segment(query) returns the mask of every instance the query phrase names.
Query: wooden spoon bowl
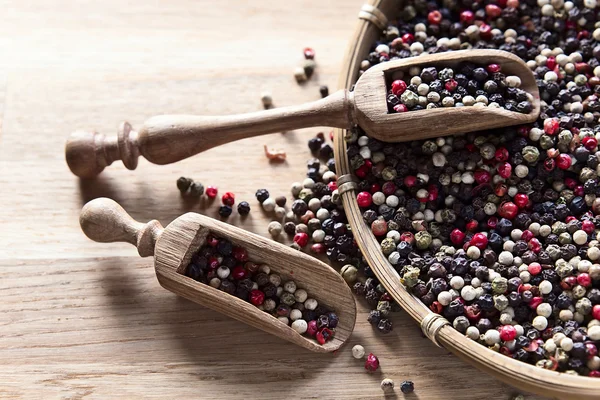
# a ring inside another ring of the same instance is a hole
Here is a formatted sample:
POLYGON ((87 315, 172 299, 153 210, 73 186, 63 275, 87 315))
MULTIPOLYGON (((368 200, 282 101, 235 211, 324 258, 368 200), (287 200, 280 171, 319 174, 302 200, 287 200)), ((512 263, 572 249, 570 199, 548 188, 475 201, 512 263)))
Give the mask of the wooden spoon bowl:
POLYGON ((98 198, 86 204, 80 213, 80 224, 84 233, 91 239, 98 242, 127 242, 135 245, 143 258, 154 254, 156 276, 161 286, 180 296, 315 352, 330 352, 339 349, 347 340, 353 331, 356 317, 356 304, 350 289, 340 275, 329 266, 310 256, 286 246, 219 221, 194 213, 183 214, 163 229, 158 221, 153 220, 145 224, 133 220, 120 205, 108 198, 98 198), (245 301, 186 276, 185 271, 192 257, 205 242, 209 234, 230 240, 233 244, 247 249, 251 260, 269 265, 272 271, 281 275, 283 281, 293 280, 313 298, 338 314, 339 320, 333 339, 320 346, 315 340, 299 334, 283 322, 245 301))
POLYGON ((238 115, 209 117, 186 115, 166 115, 149 118, 138 133, 126 122, 120 125, 117 137, 108 138, 101 134, 81 131, 72 134, 66 145, 66 161, 74 174, 83 178, 92 178, 113 162, 120 159, 128 169, 135 169, 139 155, 156 164, 167 164, 179 161, 219 145, 241 139, 280 131, 317 126, 348 128, 358 124, 372 137, 389 142, 408 141, 534 122, 540 113, 540 97, 533 73, 521 59, 510 53, 497 50, 464 50, 402 59, 380 64, 366 71, 357 82, 353 91, 342 89, 323 99, 307 104, 238 115), (453 66, 466 61, 484 65, 494 63, 501 65, 503 72, 519 76, 522 82, 521 88, 531 95, 533 108, 532 113, 524 114, 500 108, 476 107, 450 107, 388 114, 386 81, 397 71, 416 66, 444 65, 453 66))

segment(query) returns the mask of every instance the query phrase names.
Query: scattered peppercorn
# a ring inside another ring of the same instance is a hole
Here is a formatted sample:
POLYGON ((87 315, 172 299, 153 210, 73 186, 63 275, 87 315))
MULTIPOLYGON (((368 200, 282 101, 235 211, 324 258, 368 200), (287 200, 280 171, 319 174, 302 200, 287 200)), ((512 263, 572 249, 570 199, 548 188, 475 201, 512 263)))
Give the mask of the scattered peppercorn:
POLYGON ((320 90, 320 94, 323 99, 329 95, 329 90, 327 86, 323 85, 324 86, 321 86, 319 90, 320 90))
POLYGON ((243 216, 245 216, 249 214, 250 210, 250 206, 248 202, 244 201, 240 202, 239 201, 237 208, 239 214, 243 216))
POLYGON ((414 391, 414 383, 411 381, 403 381, 400 386, 401 391, 406 394, 411 393, 414 391))
POLYGON ((231 215, 232 211, 232 207, 228 205, 221 205, 219 209, 219 215, 224 218, 228 218, 231 215))

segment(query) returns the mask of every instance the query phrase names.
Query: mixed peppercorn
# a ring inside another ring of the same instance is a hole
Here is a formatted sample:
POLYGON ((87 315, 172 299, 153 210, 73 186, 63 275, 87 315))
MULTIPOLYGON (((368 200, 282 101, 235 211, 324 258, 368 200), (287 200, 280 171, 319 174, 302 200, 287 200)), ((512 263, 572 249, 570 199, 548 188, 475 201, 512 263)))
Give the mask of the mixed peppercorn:
MULTIPOLYGON (((434 66, 422 67, 412 67, 406 71, 401 70, 394 72, 394 79, 389 83, 387 101, 389 112, 396 113, 443 107, 478 107, 501 108, 522 113, 530 113, 533 108, 533 96, 520 88, 522 82, 518 76, 503 74, 500 64, 490 64, 481 66, 470 63, 464 63, 455 69, 447 67, 439 68, 434 66)), ((376 47, 377 52, 390 53, 390 47, 385 44, 381 44, 376 47)))
MULTIPOLYGON (((368 137, 359 127, 347 133, 348 159, 359 181, 357 200, 366 223, 381 243, 381 250, 401 276, 404 284, 428 307, 447 318, 456 329, 472 339, 507 356, 551 370, 600 378, 600 244, 597 238, 600 221, 599 148, 600 118, 600 30, 596 0, 512 0, 475 2, 467 0, 453 2, 410 0, 404 2, 400 19, 389 25, 361 67, 362 71, 387 60, 461 49, 496 48, 521 56, 534 73, 541 97, 541 113, 535 124, 410 143, 387 144, 368 137)), ((515 90, 492 101, 519 110, 520 101, 526 99, 515 90)), ((489 75, 499 73, 489 66, 479 68, 489 75)), ((460 74, 467 76, 462 69, 452 72, 454 80, 460 74)), ((377 321, 378 314, 373 311, 370 320, 377 321)), ((428 107, 417 102, 414 107, 428 107)))
POLYGON ((323 344, 332 339, 339 320, 337 314, 319 303, 314 298, 310 298, 306 290, 298 287, 296 283, 291 280, 284 282, 279 274, 273 272, 269 266, 250 260, 247 250, 241 247, 235 246, 228 240, 210 236, 194 256, 186 270, 186 276, 200 282, 211 286, 250 303, 288 325, 297 332, 315 338, 319 344, 323 344))

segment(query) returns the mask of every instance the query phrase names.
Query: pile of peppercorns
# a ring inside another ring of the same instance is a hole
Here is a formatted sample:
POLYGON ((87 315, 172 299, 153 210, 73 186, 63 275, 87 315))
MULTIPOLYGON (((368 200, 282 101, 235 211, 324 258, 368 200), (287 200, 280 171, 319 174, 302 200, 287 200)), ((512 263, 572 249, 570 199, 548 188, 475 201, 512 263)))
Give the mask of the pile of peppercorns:
POLYGON ((381 243, 381 249, 408 288, 428 307, 447 318, 458 331, 501 354, 548 369, 600 378, 600 244, 597 237, 600 226, 600 154, 597 143, 600 138, 600 43, 597 1, 527 0, 433 2, 410 0, 404 3, 398 21, 389 25, 361 67, 363 71, 376 64, 394 59, 461 49, 496 48, 521 56, 534 73, 541 97, 541 113, 537 121, 530 125, 408 143, 387 144, 368 137, 358 128, 348 134, 348 158, 355 175, 360 179, 357 199, 365 220, 381 243))
MULTIPOLYGON (((455 70, 451 68, 421 67, 411 67, 408 71, 408 76, 404 79, 405 72, 401 70, 394 73, 394 80, 389 84, 387 100, 389 112, 396 113, 443 107, 480 107, 501 108, 522 113, 530 113, 533 108, 532 104, 533 96, 520 88, 521 82, 520 77, 511 75, 507 76, 501 72, 501 66, 497 64, 489 64, 485 66, 480 66, 470 63, 464 63, 455 70)), ((389 53, 389 46, 380 44, 375 51, 389 53)))
POLYGON ((246 249, 234 245, 228 240, 211 236, 207 238, 206 242, 193 257, 186 271, 187 276, 199 282, 206 284, 251 303, 260 309, 272 315, 293 329, 300 334, 305 334, 316 339, 319 344, 323 344, 332 339, 339 321, 337 314, 319 304, 317 300, 308 297, 307 291, 298 287, 294 281, 283 282, 280 275, 271 271, 270 266, 263 264, 259 264, 250 260, 246 249))
MULTIPOLYGON (((198 182, 194 182, 193 179, 185 177, 180 177, 177 181, 177 186, 182 196, 188 196, 194 198, 200 198, 204 193, 211 200, 217 197, 218 191, 217 187, 213 186, 208 186, 205 191, 203 184, 198 182)), ((219 215, 224 218, 228 218, 231 214, 233 210, 233 206, 235 203, 235 195, 231 192, 226 192, 221 199, 223 204, 219 208, 219 215)), ((247 215, 250 211, 250 205, 245 201, 238 203, 237 209, 239 214, 243 216, 247 215)))

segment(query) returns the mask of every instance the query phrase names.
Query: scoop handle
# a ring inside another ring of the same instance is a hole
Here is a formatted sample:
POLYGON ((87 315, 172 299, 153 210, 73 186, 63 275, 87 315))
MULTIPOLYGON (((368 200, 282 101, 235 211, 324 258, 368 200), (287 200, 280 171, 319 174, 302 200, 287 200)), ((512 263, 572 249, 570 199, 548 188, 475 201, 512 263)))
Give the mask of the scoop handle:
POLYGON ((107 137, 101 134, 81 131, 73 133, 67 142, 65 150, 67 163, 74 174, 83 178, 92 178, 98 174, 115 160, 122 160, 127 168, 133 170, 137 165, 137 158, 141 155, 151 162, 162 165, 176 162, 217 146, 241 139, 271 133, 317 126, 348 128, 353 120, 353 103, 347 90, 340 90, 325 98, 301 105, 271 109, 263 111, 229 116, 219 116, 165 115, 153 117, 146 121, 138 133, 126 122, 120 126, 117 137, 107 137))
POLYGON ((153 255, 156 242, 164 230, 162 226, 157 220, 152 220, 145 224, 136 221, 116 202, 108 198, 97 198, 87 203, 82 209, 80 215, 80 226, 87 237, 97 242, 127 242, 132 244, 137 247, 140 256, 145 257, 153 255))

